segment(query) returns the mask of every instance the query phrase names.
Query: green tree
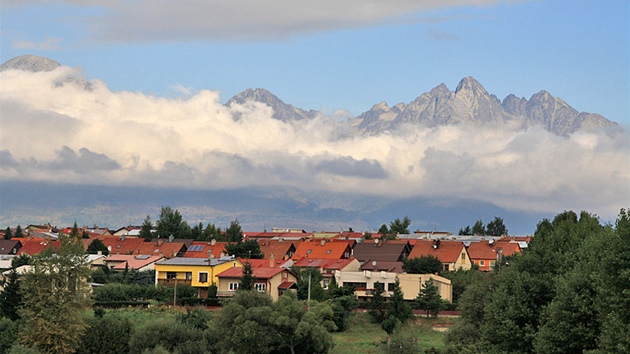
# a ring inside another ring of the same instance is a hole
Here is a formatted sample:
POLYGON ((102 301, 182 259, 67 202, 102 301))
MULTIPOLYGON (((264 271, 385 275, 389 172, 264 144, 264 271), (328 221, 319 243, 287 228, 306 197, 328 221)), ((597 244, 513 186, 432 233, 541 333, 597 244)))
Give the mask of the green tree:
POLYGON ((291 269, 298 275, 298 299, 303 300, 308 300, 309 278, 310 277, 310 295, 311 300, 322 301, 326 299, 326 292, 321 285, 324 278, 319 269, 312 267, 295 267, 291 269))
POLYGON ((472 228, 472 234, 475 235, 486 235, 486 232, 483 221, 480 219, 476 221, 472 228))
POLYGON ((128 318, 120 316, 108 316, 100 318, 95 317, 87 320, 88 329, 83 337, 79 348, 76 354, 89 354, 93 353, 106 354, 126 354, 130 352, 129 344, 133 330, 131 323, 128 318))
POLYGON ((386 224, 382 224, 378 231, 378 233, 385 237, 390 233, 389 229, 386 224))
POLYGON ((225 241, 225 236, 222 231, 220 227, 217 228, 214 224, 208 224, 205 228, 203 232, 203 234, 201 240, 205 240, 208 241, 215 239, 219 241, 225 241))
POLYGON ((370 301, 370 308, 369 313, 374 321, 381 324, 386 317, 385 298, 383 296, 384 288, 384 284, 379 282, 375 282, 373 295, 370 301))
POLYGON ((235 243, 230 243, 225 247, 228 254, 233 255, 240 258, 245 258, 262 259, 265 255, 261 252, 259 243, 253 239, 243 241, 239 241, 235 243))
POLYGON ((490 236, 500 236, 507 235, 508 231, 504 224, 503 219, 495 216, 494 220, 489 222, 486 227, 486 234, 490 236))
POLYGON ((400 286, 400 282, 397 276, 393 285, 392 294, 387 304, 387 317, 393 317, 400 321, 401 323, 405 323, 408 319, 412 317, 412 309, 410 305, 404 301, 404 294, 400 286))
POLYGON ((12 232, 10 227, 7 227, 4 234, 4 239, 9 240, 13 237, 12 232))
POLYGON ((239 291, 249 291, 253 290, 255 280, 253 276, 253 272, 252 267, 250 262, 246 262, 244 265, 243 271, 243 275, 239 286, 239 291))
POLYGON ((409 234, 410 232, 408 228, 410 226, 411 222, 410 218, 406 216, 401 221, 398 217, 393 221, 390 224, 389 231, 389 235, 394 237, 398 234, 409 234))
POLYGON ((21 289, 23 296, 23 305, 18 312, 24 321, 23 332, 21 338, 24 344, 36 348, 45 353, 75 353, 87 328, 83 314, 89 303, 89 285, 87 281, 89 273, 89 264, 80 238, 67 235, 59 234, 60 245, 56 253, 51 246, 33 258, 33 271, 23 275, 21 282, 21 289))
POLYGON ((102 241, 98 239, 94 239, 89 245, 86 250, 87 255, 88 254, 98 254, 99 251, 105 256, 109 255, 109 251, 107 247, 102 241))
POLYGON ((471 235, 473 234, 472 230, 470 226, 466 226, 465 228, 460 228, 459 231, 458 235, 471 235))
POLYGON ((190 238, 190 233, 191 231, 189 225, 183 220, 182 216, 178 210, 174 210, 168 206, 162 206, 159 219, 156 223, 156 231, 155 236, 159 238, 167 238, 171 236, 177 239, 180 238, 190 238))
POLYGON ((419 309, 422 309, 426 311, 426 316, 429 317, 429 316, 436 317, 439 313, 444 307, 444 301, 440 296, 438 287, 434 283, 433 278, 429 278, 422 286, 418 296, 415 301, 419 309))
POLYGON ((16 226, 15 235, 14 233, 13 237, 18 238, 23 238, 24 236, 21 226, 18 224, 17 228, 16 226))
POLYGON ((402 268, 406 273, 413 274, 434 274, 442 272, 442 263, 439 259, 432 255, 428 255, 412 258, 408 258, 404 260, 402 268))
POLYGON ((11 268, 13 268, 14 269, 24 265, 28 265, 32 264, 32 257, 31 257, 27 254, 22 254, 20 255, 12 258, 11 263, 11 268))
POLYGON ((151 219, 149 215, 147 215, 143 222, 139 235, 140 238, 144 238, 145 241, 151 241, 153 238, 153 225, 151 221, 151 219))
POLYGON ((400 326, 395 328, 391 334, 391 338, 387 345, 386 354, 421 354, 423 352, 419 346, 417 329, 413 326, 400 326))
POLYGON ((226 231, 227 242, 237 243, 242 242, 243 236, 241 227, 237 218, 236 220, 232 221, 229 227, 226 231))
POLYGON ((201 240, 203 236, 203 232, 204 230, 203 225, 200 221, 198 224, 192 227, 191 232, 191 238, 195 240, 201 240))
POLYGON ((3 290, 0 294, 0 314, 4 317, 6 317, 13 321, 19 319, 18 309, 22 306, 22 295, 20 289, 20 283, 19 276, 16 270, 13 268, 5 278, 2 285, 3 290))

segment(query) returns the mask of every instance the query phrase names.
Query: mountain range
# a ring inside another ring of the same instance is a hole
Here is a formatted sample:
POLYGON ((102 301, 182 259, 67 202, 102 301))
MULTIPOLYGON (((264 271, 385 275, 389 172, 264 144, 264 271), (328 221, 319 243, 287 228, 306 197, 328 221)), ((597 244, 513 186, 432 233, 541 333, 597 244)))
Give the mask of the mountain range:
MULTIPOLYGON (((592 132, 598 130, 604 130, 612 134, 624 131, 619 125, 598 114, 577 111, 564 101, 543 90, 533 95, 529 100, 510 94, 501 101, 495 95, 489 94, 483 86, 473 77, 465 77, 459 83, 454 91, 450 91, 444 83, 421 95, 408 104, 400 103, 390 107, 386 102, 380 102, 367 111, 355 118, 354 125, 358 134, 377 134, 396 131, 408 124, 430 128, 442 125, 503 126, 507 129, 525 129, 538 126, 557 135, 567 136, 578 131, 592 132)), ((253 101, 262 103, 271 107, 274 113, 273 117, 284 122, 313 118, 320 112, 298 108, 284 102, 268 90, 260 88, 254 89, 250 88, 234 96, 227 102, 227 106, 253 101)))
MULTIPOLYGON (((567 136, 578 131, 592 132, 603 129, 610 134, 616 134, 624 131, 619 125, 598 114, 577 111, 562 99, 558 98, 543 90, 531 96, 530 100, 510 94, 502 100, 491 94, 475 79, 469 76, 462 79, 454 91, 450 91, 444 82, 407 104, 399 103, 391 107, 385 102, 377 103, 369 110, 352 119, 357 134, 378 134, 386 132, 393 132, 408 124, 429 128, 444 125, 503 126, 507 129, 525 129, 538 126, 559 136, 567 136)), ((272 108, 274 118, 284 122, 288 122, 314 118, 322 113, 314 110, 305 110, 286 103, 269 91, 263 88, 249 89, 235 95, 227 101, 226 106, 230 107, 252 101, 262 103, 272 108)), ((9 60, 0 66, 0 70, 17 69, 36 72, 53 70, 61 65, 57 62, 45 57, 30 55, 24 55, 9 60)), ((239 118, 240 114, 236 112, 235 119, 239 118)))

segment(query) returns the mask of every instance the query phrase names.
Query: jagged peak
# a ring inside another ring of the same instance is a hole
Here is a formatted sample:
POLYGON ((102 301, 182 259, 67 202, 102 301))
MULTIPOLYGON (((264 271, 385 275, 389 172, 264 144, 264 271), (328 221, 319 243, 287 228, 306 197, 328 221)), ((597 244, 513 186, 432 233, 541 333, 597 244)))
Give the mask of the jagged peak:
POLYGON ((471 76, 467 76, 462 79, 458 84, 457 88, 455 90, 456 94, 462 91, 470 91, 475 93, 479 93, 487 95, 488 93, 482 85, 475 79, 471 76))
POLYGON ((372 106, 371 110, 389 110, 390 108, 386 102, 384 101, 383 101, 379 103, 372 106))
POLYGON ((441 84, 433 88, 430 92, 431 94, 442 93, 450 93, 450 91, 446 85, 445 83, 441 83, 441 84))
POLYGON ((0 71, 12 69, 28 71, 35 72, 47 71, 51 71, 62 65, 54 60, 45 57, 33 55, 23 55, 21 56, 15 57, 7 61, 0 66, 0 71))

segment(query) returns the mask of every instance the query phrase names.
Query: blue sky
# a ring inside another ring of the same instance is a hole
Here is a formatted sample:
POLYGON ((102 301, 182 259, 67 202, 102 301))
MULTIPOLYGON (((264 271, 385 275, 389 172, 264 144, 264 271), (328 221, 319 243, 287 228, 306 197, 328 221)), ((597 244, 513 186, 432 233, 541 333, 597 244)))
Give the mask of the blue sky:
POLYGON ((3 62, 17 55, 32 54, 47 56, 67 66, 80 67, 88 77, 102 80, 114 91, 125 90, 170 97, 206 89, 219 91, 223 102, 242 90, 259 87, 268 89, 287 102, 304 109, 347 110, 356 116, 378 102, 405 103, 443 82, 452 90, 463 76, 473 76, 490 92, 502 99, 510 93, 527 98, 541 89, 561 98, 579 111, 599 113, 624 125, 630 120, 629 3, 624 0, 604 1, 546 0, 528 1, 347 1, 345 7, 334 2, 321 2, 322 6, 303 4, 307 11, 289 6, 286 1, 265 1, 266 9, 246 11, 245 1, 93 1, 6 1, 2 6, 1 57, 3 62), (169 10, 168 3, 186 4, 169 10), (206 19, 205 13, 215 13, 206 19))

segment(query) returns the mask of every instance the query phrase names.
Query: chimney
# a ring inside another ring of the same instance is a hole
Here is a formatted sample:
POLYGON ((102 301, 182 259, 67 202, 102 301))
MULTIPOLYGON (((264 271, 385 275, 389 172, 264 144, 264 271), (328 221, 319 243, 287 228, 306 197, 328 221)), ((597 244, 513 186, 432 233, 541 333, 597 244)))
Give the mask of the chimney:
POLYGON ((171 234, 168 238, 168 241, 169 243, 173 242, 174 238, 173 234, 172 236, 171 234))
POLYGON ((274 256, 275 255, 271 254, 269 260, 269 266, 270 268, 274 268, 275 264, 275 261, 274 256))
POLYGON ((324 246, 326 242, 326 240, 324 239, 321 240, 321 245, 324 246))
POLYGON ((121 241, 125 241, 126 237, 126 234, 123 234, 121 237, 121 241))
POLYGON ((213 247, 216 243, 216 239, 212 239, 210 243, 213 247))

